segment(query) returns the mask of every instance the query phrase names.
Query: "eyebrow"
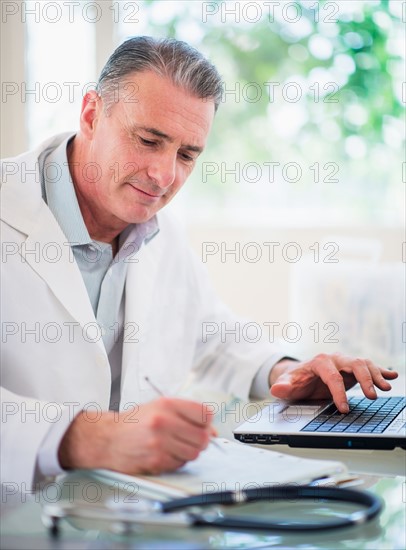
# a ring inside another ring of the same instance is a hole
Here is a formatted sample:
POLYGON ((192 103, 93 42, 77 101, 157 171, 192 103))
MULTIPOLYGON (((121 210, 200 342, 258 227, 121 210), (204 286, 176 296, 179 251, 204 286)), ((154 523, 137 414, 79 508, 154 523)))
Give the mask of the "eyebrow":
MULTIPOLYGON (((153 135, 162 139, 170 143, 173 143, 174 139, 170 136, 157 129, 152 127, 138 126, 137 125, 132 128, 135 130, 142 130, 153 135)), ((200 153, 204 150, 202 147, 191 145, 186 144, 181 147, 192 152, 200 153)))

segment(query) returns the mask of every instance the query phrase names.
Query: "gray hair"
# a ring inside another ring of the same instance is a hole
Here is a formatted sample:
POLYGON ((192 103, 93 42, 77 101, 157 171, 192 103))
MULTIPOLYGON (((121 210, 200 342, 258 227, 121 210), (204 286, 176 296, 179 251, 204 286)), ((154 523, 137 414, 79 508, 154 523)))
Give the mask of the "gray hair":
POLYGON ((106 111, 120 97, 119 92, 120 85, 126 80, 126 76, 137 72, 152 71, 161 76, 169 78, 173 84, 202 99, 213 100, 216 111, 222 98, 223 88, 221 78, 215 66, 211 63, 198 51, 185 42, 170 38, 158 39, 147 36, 140 36, 128 39, 117 48, 109 58, 100 75, 97 85, 97 92, 105 99, 106 111))

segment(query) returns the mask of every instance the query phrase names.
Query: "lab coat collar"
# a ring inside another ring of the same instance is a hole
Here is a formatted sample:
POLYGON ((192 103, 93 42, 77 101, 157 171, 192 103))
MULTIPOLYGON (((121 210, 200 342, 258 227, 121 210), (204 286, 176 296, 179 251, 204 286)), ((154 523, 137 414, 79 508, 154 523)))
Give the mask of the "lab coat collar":
POLYGON ((31 152, 25 153, 17 157, 1 160, 1 219, 22 233, 29 235, 44 210, 48 209, 42 198, 41 189, 41 178, 39 168, 39 158, 46 155, 74 133, 70 132, 55 136, 44 142, 31 152))

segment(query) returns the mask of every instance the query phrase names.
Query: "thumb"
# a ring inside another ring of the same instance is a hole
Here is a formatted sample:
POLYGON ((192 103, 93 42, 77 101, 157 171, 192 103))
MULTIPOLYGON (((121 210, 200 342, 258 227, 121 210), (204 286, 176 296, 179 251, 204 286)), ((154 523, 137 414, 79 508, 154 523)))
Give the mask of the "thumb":
POLYGON ((291 376, 289 372, 285 372, 278 377, 271 386, 270 391, 271 395, 283 399, 292 398, 293 386, 291 379, 291 376))
POLYGON ((279 381, 275 383, 274 383, 270 389, 270 392, 272 396, 283 399, 288 399, 286 398, 292 397, 292 388, 293 390, 291 383, 288 381, 279 381))

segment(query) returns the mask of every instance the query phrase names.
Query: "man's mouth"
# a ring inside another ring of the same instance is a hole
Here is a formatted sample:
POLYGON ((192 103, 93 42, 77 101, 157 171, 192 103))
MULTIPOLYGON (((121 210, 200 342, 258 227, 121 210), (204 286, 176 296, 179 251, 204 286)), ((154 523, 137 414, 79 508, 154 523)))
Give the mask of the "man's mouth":
POLYGON ((154 194, 150 192, 146 191, 135 185, 133 183, 127 182, 135 191, 139 193, 146 198, 150 198, 152 201, 160 199, 163 195, 163 193, 159 194, 154 194))

